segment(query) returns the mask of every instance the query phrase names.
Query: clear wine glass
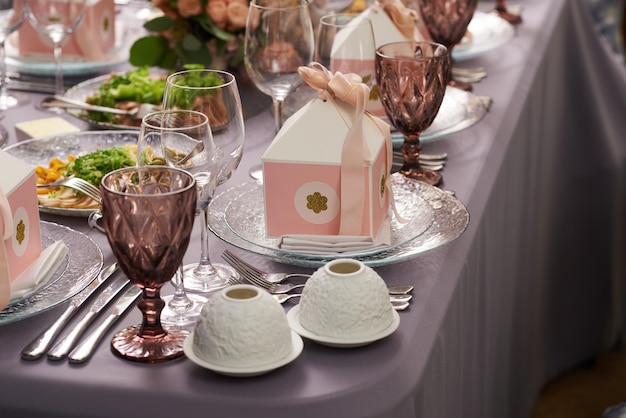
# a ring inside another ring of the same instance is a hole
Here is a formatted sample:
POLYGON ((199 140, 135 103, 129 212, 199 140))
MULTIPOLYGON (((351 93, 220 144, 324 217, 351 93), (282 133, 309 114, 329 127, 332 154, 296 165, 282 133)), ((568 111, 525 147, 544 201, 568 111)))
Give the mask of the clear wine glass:
MULTIPOLYGON (((247 73, 257 88, 272 98, 275 129, 275 133, 283 126, 283 105, 286 98, 299 84, 301 79, 298 73, 298 68, 311 62, 314 52, 314 36, 308 3, 303 0, 258 0, 251 3, 249 8, 246 25, 244 47, 244 63, 247 73)), ((260 178, 260 165, 252 167, 250 175, 256 178, 260 178)))
POLYGON ((314 60, 333 72, 352 73, 360 75, 363 82, 373 90, 366 110, 383 117, 384 111, 377 97, 377 92, 374 63, 376 47, 371 20, 358 14, 330 14, 321 17, 316 36, 314 60))
POLYGON ((5 43, 9 35, 19 28, 22 24, 26 15, 26 9, 23 2, 11 0, 0 0, 0 111, 30 102, 28 96, 23 94, 13 93, 9 94, 7 91, 6 58, 5 43))
MULTIPOLYGON (((162 106, 163 110, 190 109, 207 114, 216 152, 216 161, 218 169, 217 184, 221 184, 228 180, 239 165, 242 156, 245 137, 243 113, 237 82, 232 74, 224 71, 205 69, 181 71, 170 75, 167 80, 162 106)), ((227 286, 230 278, 238 278, 239 274, 231 266, 221 263, 212 263, 209 254, 208 223, 205 206, 203 214, 204 225, 201 236, 201 254, 199 262, 185 265, 183 270, 185 287, 195 292, 210 293, 227 286)))
MULTIPOLYGON (((138 139, 138 154, 137 163, 138 167, 160 165, 167 165, 184 169, 192 173, 197 179, 197 186, 200 187, 214 178, 216 172, 213 147, 207 117, 203 113, 182 110, 176 111, 164 111, 151 113, 143 118, 138 139)), ((186 294, 183 273, 183 268, 181 263, 172 280, 175 290, 174 295, 162 297, 166 304, 161 314, 161 319, 164 324, 172 324, 182 327, 193 327, 207 299, 200 295, 186 294)), ((207 190, 198 201, 198 211, 202 211, 202 206, 211 192, 207 190)))
POLYGON ((74 32, 76 28, 83 20, 86 10, 87 0, 27 0, 28 8, 28 19, 35 29, 41 34, 49 39, 52 43, 54 48, 55 74, 56 95, 63 95, 65 91, 63 82, 62 59, 62 47, 67 38, 74 32))
MULTIPOLYGON (((434 42, 442 44, 448 49, 451 55, 454 47, 460 43, 467 31, 467 28, 475 12, 478 0, 418 0, 421 16, 434 42)), ((455 80, 450 76, 449 81, 450 85, 466 90, 472 90, 471 83, 455 80)))
POLYGON ((404 161, 400 172, 407 177, 423 181, 432 185, 439 185, 442 179, 441 174, 423 167, 419 162, 419 156, 421 151, 420 134, 431 125, 438 112, 446 90, 450 69, 450 61, 448 49, 441 44, 430 42, 407 42, 387 43, 376 50, 376 75, 382 104, 392 125, 403 134, 404 140, 401 149, 404 161))
POLYGON ((194 177, 182 170, 164 166, 122 168, 105 175, 101 184, 103 222, 109 244, 123 271, 134 284, 142 288, 143 294, 138 306, 142 313, 143 319, 141 325, 134 325, 116 333, 111 342, 113 352, 125 359, 147 363, 159 363, 180 357, 184 354, 182 346, 189 331, 176 327, 163 327, 159 316, 165 304, 160 295, 160 289, 170 279, 181 262, 188 246, 193 225, 197 194, 194 177))

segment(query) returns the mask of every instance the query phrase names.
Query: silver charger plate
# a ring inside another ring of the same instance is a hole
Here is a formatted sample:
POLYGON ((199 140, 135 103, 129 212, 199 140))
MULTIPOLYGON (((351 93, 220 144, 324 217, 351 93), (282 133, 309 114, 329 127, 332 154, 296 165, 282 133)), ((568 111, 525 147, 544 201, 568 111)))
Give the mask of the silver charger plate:
POLYGON ((0 325, 13 322, 33 316, 59 305, 82 290, 97 276, 103 265, 103 255, 98 245, 86 235, 65 226, 42 221, 41 226, 42 244, 45 246, 59 240, 63 241, 69 249, 66 261, 55 272, 46 285, 29 295, 11 302, 4 310, 0 311, 0 325))
MULTIPOLYGON (((394 193, 399 201, 407 194, 417 195, 430 205, 432 210, 432 223, 426 231, 406 243, 369 255, 364 255, 352 257, 372 267, 381 266, 399 262, 419 255, 448 244, 458 238, 465 230, 469 222, 469 214, 466 208, 459 200, 440 189, 421 182, 410 180, 399 174, 393 174, 391 180, 394 193)), ((226 218, 226 212, 230 202, 252 187, 253 183, 246 183, 227 190, 215 197, 209 206, 208 213, 209 227, 214 234, 225 242, 237 247, 272 259, 282 263, 308 267, 319 267, 331 260, 345 256, 341 254, 335 254, 324 257, 311 257, 306 254, 282 251, 278 249, 267 248, 253 243, 240 237, 228 225, 226 218)))
MULTIPOLYGON (((473 93, 464 91, 455 87, 448 86, 439 111, 432 123, 420 136, 420 141, 422 144, 440 139, 448 135, 459 132, 472 126, 480 121, 487 114, 488 110, 481 98, 473 93)), ((403 141, 403 135, 395 130, 392 135, 393 144, 401 144, 403 141)))
POLYGON ((510 41, 515 35, 515 29, 513 25, 496 15, 484 12, 476 11, 468 26, 468 31, 472 37, 465 37, 458 46, 452 50, 452 57, 457 61, 467 60, 473 58, 500 47, 510 41))
MULTIPOLYGON (((118 66, 128 62, 130 47, 134 38, 127 33, 127 23, 116 20, 116 38, 113 48, 106 53, 103 60, 99 61, 87 61, 82 58, 63 56, 61 65, 64 77, 83 76, 111 71, 118 66)), ((19 34, 16 32, 10 37, 10 41, 6 43, 6 64, 11 68, 22 73, 46 77, 54 77, 56 70, 56 65, 53 59, 52 53, 41 58, 31 57, 21 57, 16 46, 19 34)))
MULTIPOLYGON (((279 238, 270 238, 265 235, 266 227, 264 206, 258 202, 263 202, 263 187, 255 181, 246 184, 245 190, 229 203, 226 209, 224 218, 229 228, 241 238, 253 244, 290 255, 289 251, 279 249, 279 238)), ((401 190, 394 190, 397 212, 409 222, 403 223, 392 217, 389 223, 391 242, 389 246, 385 247, 352 252, 345 252, 340 255, 344 257, 353 257, 371 255, 403 244, 422 234, 432 225, 433 215, 431 206, 417 194, 405 193, 401 190), (395 195, 399 191, 401 195, 395 195)), ((306 254, 309 259, 326 259, 329 255, 311 254, 306 254)))
MULTIPOLYGON (((33 166, 41 165, 47 167, 51 159, 57 157, 65 161, 69 155, 80 155, 101 149, 137 143, 138 131, 119 131, 88 131, 35 138, 19 142, 5 148, 6 152, 33 166)), ((90 209, 57 208, 40 206, 41 212, 64 216, 87 217, 94 211, 90 209)))

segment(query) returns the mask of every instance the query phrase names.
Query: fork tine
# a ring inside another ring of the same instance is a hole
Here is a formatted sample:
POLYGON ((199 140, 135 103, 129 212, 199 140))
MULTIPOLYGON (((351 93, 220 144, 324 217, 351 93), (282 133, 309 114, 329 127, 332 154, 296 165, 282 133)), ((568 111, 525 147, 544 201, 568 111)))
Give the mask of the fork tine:
POLYGON ((266 274, 266 272, 260 270, 249 264, 228 250, 225 250, 222 256, 230 258, 233 263, 238 265, 242 268, 258 276, 262 276, 266 274))
POLYGON ((238 265, 232 263, 230 259, 224 256, 225 261, 231 265, 237 271, 248 281, 252 284, 265 289, 268 290, 270 289, 270 283, 269 283, 250 272, 244 269, 239 269, 238 265))

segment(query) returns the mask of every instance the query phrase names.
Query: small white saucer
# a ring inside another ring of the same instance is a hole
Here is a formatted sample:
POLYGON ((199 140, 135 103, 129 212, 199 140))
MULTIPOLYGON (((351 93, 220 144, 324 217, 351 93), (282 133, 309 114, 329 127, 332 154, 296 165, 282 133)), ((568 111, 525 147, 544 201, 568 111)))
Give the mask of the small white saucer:
POLYGON ((276 361, 257 366, 243 367, 230 367, 212 363, 200 358, 194 353, 193 346, 193 341, 194 331, 185 339, 183 346, 185 355, 193 362, 199 366, 213 371, 220 374, 238 377, 249 377, 264 374, 281 367, 293 361, 299 356, 303 349, 303 342, 301 337, 294 331, 291 332, 292 346, 292 351, 285 357, 276 361))
POLYGON ((392 310, 393 319, 390 325, 379 332, 364 337, 354 338, 343 338, 324 336, 314 333, 304 328, 301 324, 299 318, 299 305, 295 305, 287 314, 287 319, 291 328, 301 336, 327 346, 343 348, 347 348, 363 346, 384 338, 392 334, 398 328, 400 321, 398 311, 392 310))

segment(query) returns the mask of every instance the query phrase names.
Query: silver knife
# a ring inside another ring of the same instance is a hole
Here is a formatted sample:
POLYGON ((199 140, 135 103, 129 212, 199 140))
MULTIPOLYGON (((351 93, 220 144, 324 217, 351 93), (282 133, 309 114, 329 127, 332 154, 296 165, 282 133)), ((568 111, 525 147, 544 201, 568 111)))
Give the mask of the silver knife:
POLYGON ((68 356, 69 363, 81 363, 87 360, 92 354, 104 335, 108 330, 120 317, 126 310, 133 306, 139 295, 142 293, 141 288, 133 285, 121 296, 114 306, 111 312, 101 324, 90 333, 91 334, 75 347, 68 356))
POLYGON ((89 324, 93 321, 106 305, 113 300, 116 296, 129 282, 126 276, 120 275, 113 280, 98 296, 91 304, 88 310, 83 317, 62 340, 55 345, 47 354, 48 360, 63 360, 71 350, 75 343, 89 324))
POLYGON ((24 360, 35 360, 41 357, 45 353, 60 331, 79 309, 83 303, 119 269, 119 264, 116 262, 111 265, 103 269, 97 277, 84 289, 72 298, 69 305, 59 318, 42 333, 24 348, 21 355, 24 360))

